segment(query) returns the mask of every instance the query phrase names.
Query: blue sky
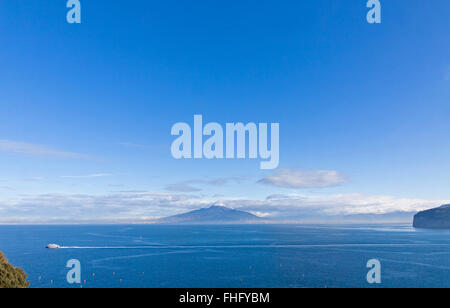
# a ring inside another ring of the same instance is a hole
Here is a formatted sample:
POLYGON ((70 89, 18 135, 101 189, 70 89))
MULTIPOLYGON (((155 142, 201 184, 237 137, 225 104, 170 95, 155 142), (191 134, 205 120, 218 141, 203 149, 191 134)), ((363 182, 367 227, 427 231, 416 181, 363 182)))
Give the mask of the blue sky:
POLYGON ((374 26, 366 22, 366 1, 178 1, 82 1, 82 25, 66 23, 66 1, 16 1, 0 2, 0 222, 91 221, 137 221, 177 213, 216 202, 273 217, 301 217, 306 210, 325 214, 382 213, 417 210, 449 201, 450 145, 448 141, 450 106, 450 26, 448 1, 382 1, 382 23, 374 26), (171 126, 177 122, 192 123, 194 114, 202 114, 205 122, 280 122, 280 170, 261 171, 257 160, 174 160, 170 154, 171 126))

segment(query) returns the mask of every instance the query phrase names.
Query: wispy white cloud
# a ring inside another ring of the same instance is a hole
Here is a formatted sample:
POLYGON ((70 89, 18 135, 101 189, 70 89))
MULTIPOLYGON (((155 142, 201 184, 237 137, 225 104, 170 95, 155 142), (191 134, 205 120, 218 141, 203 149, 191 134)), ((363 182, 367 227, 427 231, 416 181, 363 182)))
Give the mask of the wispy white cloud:
POLYGON ((241 176, 239 177, 228 177, 211 179, 195 180, 191 180, 190 183, 195 184, 203 184, 216 186, 220 186, 225 185, 231 183, 238 183, 238 184, 246 180, 246 178, 241 176))
POLYGON ((225 178, 205 179, 198 179, 190 180, 179 183, 168 185, 165 189, 169 191, 176 192, 192 192, 201 191, 202 189, 195 187, 199 185, 222 186, 231 183, 240 183, 246 179, 243 177, 223 177, 225 178))
POLYGON ((126 147, 134 148, 147 149, 151 149, 154 147, 147 145, 141 144, 130 142, 119 142, 116 144, 126 147))
POLYGON ((42 177, 29 177, 31 178, 26 178, 22 179, 22 181, 27 182, 35 182, 44 180, 44 178, 42 177))
POLYGON ((165 187, 167 188, 164 188, 168 191, 175 192, 196 192, 201 191, 201 189, 188 185, 190 184, 183 183, 179 183, 181 184, 172 184, 165 187))
POLYGON ((83 175, 69 176, 61 176, 61 178, 72 179, 80 179, 93 178, 108 177, 112 176, 112 174, 104 173, 100 173, 96 174, 83 175))
POLYGON ((118 142, 116 144, 125 148, 133 149, 138 150, 148 150, 161 152, 159 151, 167 151, 167 145, 155 144, 148 145, 150 144, 144 144, 132 142, 118 142))
POLYGON ((107 186, 111 188, 121 188, 126 186, 123 184, 108 184, 107 186))
POLYGON ((325 170, 307 171, 287 169, 283 169, 270 176, 268 176, 260 180, 259 183, 278 187, 291 188, 322 188, 340 185, 346 183, 347 179, 337 171, 325 170))
POLYGON ((0 186, 0 190, 2 190, 15 191, 15 189, 9 186, 0 186))
POLYGON ((90 156, 82 154, 71 152, 63 151, 51 148, 43 145, 33 144, 22 142, 7 140, 0 140, 0 151, 20 154, 36 156, 42 156, 63 158, 72 159, 85 159, 90 158, 90 156))

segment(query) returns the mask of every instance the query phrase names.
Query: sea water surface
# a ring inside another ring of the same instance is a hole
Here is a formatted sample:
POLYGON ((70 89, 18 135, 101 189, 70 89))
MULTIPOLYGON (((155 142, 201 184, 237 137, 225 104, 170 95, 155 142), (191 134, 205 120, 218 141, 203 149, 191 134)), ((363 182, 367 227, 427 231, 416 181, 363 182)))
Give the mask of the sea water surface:
POLYGON ((406 225, 348 225, 344 226, 302 225, 228 225, 212 226, 124 225, 93 226, 0 226, 0 249, 15 266, 22 267, 26 272, 33 288, 81 287, 67 283, 66 276, 69 269, 65 267, 68 260, 76 259, 82 263, 82 287, 142 287, 197 288, 218 287, 225 288, 268 287, 283 287, 450 287, 450 231, 416 230, 406 225), (381 263, 381 285, 372 285, 367 282, 367 262, 371 259, 378 259, 381 263), (51 242, 61 245, 63 249, 49 250, 44 247, 51 242))

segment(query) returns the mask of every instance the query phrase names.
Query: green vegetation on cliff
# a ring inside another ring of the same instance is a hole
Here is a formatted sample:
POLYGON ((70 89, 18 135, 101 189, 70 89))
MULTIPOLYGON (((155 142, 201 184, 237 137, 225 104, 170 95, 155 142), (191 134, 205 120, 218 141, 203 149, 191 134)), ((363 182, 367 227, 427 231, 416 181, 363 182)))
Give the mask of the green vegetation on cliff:
POLYGON ((11 265, 0 250, 0 288, 28 288, 29 284, 26 280, 27 276, 23 270, 15 267, 11 265))

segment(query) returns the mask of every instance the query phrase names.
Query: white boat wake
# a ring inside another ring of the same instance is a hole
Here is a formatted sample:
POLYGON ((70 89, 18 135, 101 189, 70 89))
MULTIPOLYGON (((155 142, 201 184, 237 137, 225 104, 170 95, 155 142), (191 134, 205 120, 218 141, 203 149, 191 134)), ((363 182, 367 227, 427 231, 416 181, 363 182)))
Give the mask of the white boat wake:
POLYGON ((144 246, 62 246, 58 249, 136 249, 206 249, 241 249, 264 248, 293 248, 297 249, 306 248, 333 248, 366 247, 406 247, 449 247, 450 244, 297 244, 268 244, 260 245, 254 244, 256 245, 178 245, 144 246))

